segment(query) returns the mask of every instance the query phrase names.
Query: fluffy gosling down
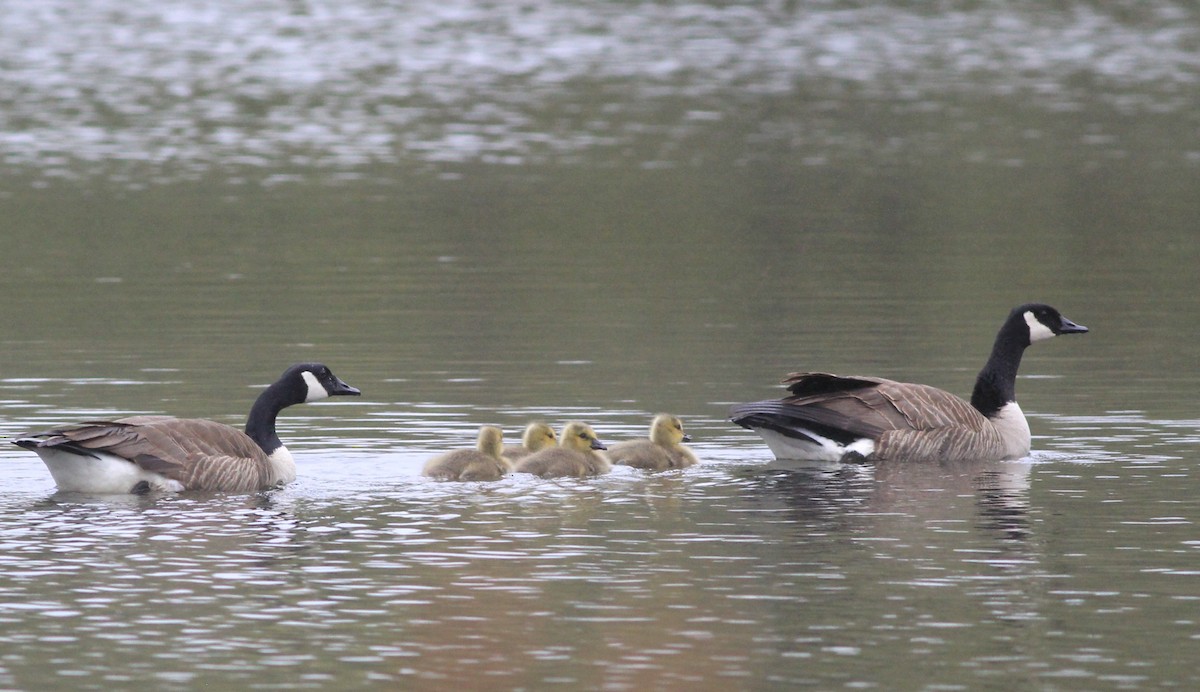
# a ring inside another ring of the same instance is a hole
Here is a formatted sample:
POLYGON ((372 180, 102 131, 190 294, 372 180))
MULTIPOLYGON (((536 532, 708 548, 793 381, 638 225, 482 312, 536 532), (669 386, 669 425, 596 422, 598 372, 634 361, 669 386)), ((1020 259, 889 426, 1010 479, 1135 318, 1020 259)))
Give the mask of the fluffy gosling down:
POLYGON ((689 442, 691 438, 684 432, 682 422, 678 417, 668 414, 659 414, 652 421, 648 439, 640 439, 616 443, 609 448, 608 455, 613 464, 624 465, 651 471, 685 468, 697 464, 698 460, 692 451, 681 443, 689 442))
POLYGON ((557 446, 558 438, 552 427, 544 423, 534 422, 528 424, 522 437, 522 442, 521 446, 505 445, 503 451, 503 457, 511 463, 515 464, 519 460, 545 448, 557 446))
POLYGON ((467 481, 493 481, 499 479, 512 470, 511 464, 501 456, 503 445, 502 432, 500 428, 489 426, 482 426, 479 431, 476 449, 461 449, 448 452, 430 459, 423 468, 423 475, 440 480, 467 481))
POLYGON ((585 477, 603 474, 611 471, 611 465, 607 458, 597 451, 606 449, 589 425, 579 422, 571 422, 564 427, 558 447, 543 449, 521 460, 516 466, 515 472, 530 473, 544 478, 567 477, 585 477))

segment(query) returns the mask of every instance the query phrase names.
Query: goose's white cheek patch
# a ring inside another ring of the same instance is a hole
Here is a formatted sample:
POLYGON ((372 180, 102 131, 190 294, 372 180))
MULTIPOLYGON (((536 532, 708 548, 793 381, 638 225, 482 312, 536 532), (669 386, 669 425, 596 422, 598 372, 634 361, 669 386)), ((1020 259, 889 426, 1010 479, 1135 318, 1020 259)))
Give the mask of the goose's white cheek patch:
POLYGON ((1052 338, 1055 336, 1054 332, 1048 327, 1039 321, 1031 311, 1025 311, 1024 317, 1029 329, 1030 337, 1030 343, 1034 343, 1052 338))
POLYGON ((304 402, 310 402, 326 398, 330 395, 329 394, 313 373, 305 371, 301 373, 307 387, 307 394, 304 402))

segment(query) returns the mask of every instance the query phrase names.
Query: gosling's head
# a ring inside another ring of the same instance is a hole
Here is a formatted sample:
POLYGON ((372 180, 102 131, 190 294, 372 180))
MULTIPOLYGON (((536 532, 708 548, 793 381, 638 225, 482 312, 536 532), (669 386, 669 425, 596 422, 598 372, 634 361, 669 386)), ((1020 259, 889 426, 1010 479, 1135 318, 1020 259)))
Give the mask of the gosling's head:
POLYGON ((576 451, 585 452, 591 450, 601 450, 608 449, 598 439, 591 426, 581 422, 571 422, 564 427, 559 446, 576 451))
POLYGON ((677 417, 669 414, 659 414, 653 419, 650 429, 650 440, 656 444, 671 447, 692 440, 684 431, 681 420, 677 417))
POLYGON ((522 443, 525 448, 531 451, 537 451, 544 448, 554 446, 558 443, 558 438, 554 430, 548 424, 537 422, 529 424, 525 429, 522 439, 522 443))
POLYGON ((503 448, 503 434, 500 428, 492 426, 482 426, 479 431, 477 446, 478 451, 493 457, 500 458, 503 448))

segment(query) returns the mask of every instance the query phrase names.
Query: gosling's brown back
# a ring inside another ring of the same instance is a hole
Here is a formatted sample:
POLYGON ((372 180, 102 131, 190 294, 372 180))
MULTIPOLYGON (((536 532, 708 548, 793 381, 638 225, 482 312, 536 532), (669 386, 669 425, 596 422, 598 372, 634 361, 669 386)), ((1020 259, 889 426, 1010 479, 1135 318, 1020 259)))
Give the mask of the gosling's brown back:
POLYGON ((606 473, 611 469, 611 465, 602 455, 595 452, 581 452, 560 447, 542 450, 524 458, 516 464, 515 472, 530 473, 544 478, 563 477, 585 477, 606 473))
POLYGON ((472 481, 485 481, 498 480, 511 470, 510 466, 503 460, 473 449, 462 449, 445 453, 429 460, 424 467, 423 475, 441 480, 472 481))
POLYGON ((689 467, 699 462, 692 451, 680 444, 670 447, 657 444, 648 439, 639 439, 614 444, 609 448, 608 455, 614 465, 625 465, 651 471, 657 471, 689 467))

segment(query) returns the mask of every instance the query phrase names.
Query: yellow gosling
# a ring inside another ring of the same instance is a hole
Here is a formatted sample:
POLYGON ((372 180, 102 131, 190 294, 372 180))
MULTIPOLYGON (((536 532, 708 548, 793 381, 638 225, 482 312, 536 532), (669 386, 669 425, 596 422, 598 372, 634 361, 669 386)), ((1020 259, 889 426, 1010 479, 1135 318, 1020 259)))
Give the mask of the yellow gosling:
POLYGON ((454 450, 432 458, 425 464, 422 475, 441 480, 468 481, 488 481, 497 480, 512 470, 511 465, 500 455, 503 448, 502 432, 500 428, 484 425, 480 429, 476 448, 454 450))
POLYGON ((652 420, 649 439, 640 439, 622 442, 613 445, 609 450, 608 455, 612 463, 653 471, 684 468, 697 464, 698 460, 692 451, 681 443, 690 441, 690 437, 684 432, 681 419, 669 414, 659 414, 652 420))
POLYGON ((605 456, 597 451, 606 449, 589 425, 579 422, 570 422, 564 428, 558 447, 543 449, 519 461, 515 468, 515 472, 530 473, 544 478, 567 477, 585 477, 603 474, 611 471, 611 464, 605 456))
POLYGON ((523 434, 521 446, 505 445, 503 451, 503 457, 513 465, 518 461, 540 450, 557 445, 559 439, 552 427, 544 423, 534 422, 527 425, 523 434))

